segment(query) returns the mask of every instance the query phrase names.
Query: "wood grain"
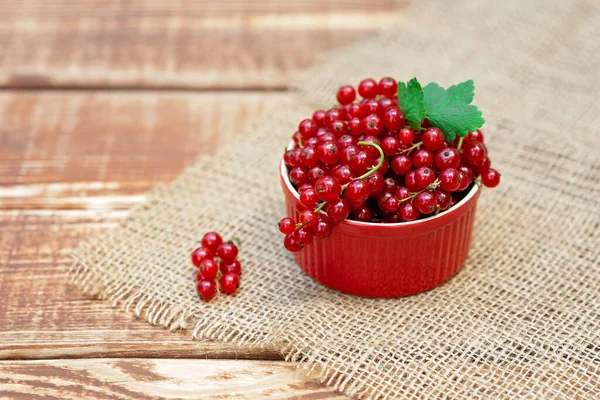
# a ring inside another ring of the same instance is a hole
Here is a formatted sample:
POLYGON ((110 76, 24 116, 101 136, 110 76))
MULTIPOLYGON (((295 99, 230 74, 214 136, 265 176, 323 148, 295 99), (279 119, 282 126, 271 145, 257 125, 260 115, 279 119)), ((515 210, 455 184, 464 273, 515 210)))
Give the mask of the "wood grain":
POLYGON ((170 182, 200 154, 211 154, 220 144, 230 140, 248 124, 260 116, 265 107, 276 104, 283 97, 280 93, 264 94, 259 92, 179 93, 146 92, 142 93, 116 92, 2 92, 0 96, 0 209, 85 209, 90 210, 127 209, 143 200, 143 195, 153 184, 170 182))
POLYGON ((0 250, 0 359, 27 359, 81 357, 151 357, 280 358, 274 349, 237 348, 231 345, 211 342, 191 342, 187 333, 173 334, 116 311, 106 304, 84 296, 66 280, 65 274, 70 263, 70 251, 82 240, 117 224, 131 206, 143 201, 145 192, 154 184, 171 182, 198 154, 213 152, 223 141, 229 140, 268 106, 279 102, 282 94, 240 93, 178 93, 76 92, 0 93, 0 211, 0 250))
POLYGON ((363 38, 396 20, 402 0, 304 1, 300 2, 279 0, 247 1, 242 0, 185 2, 131 1, 122 0, 77 2, 61 0, 50 2, 1 2, 0 11, 0 87, 17 88, 108 88, 281 88, 289 87, 293 74, 313 64, 327 52, 363 38))
POLYGON ((80 241, 114 225, 125 215, 125 211, 98 212, 93 211, 2 211, 0 215, 0 294, 0 359, 35 359, 93 357, 112 357, 231 358, 280 359, 279 353, 271 348, 238 347, 230 344, 206 341, 202 342, 191 341, 189 332, 171 332, 134 318, 129 314, 115 310, 106 303, 84 295, 66 279, 66 272, 70 264, 70 251, 80 241))
POLYGON ((109 399, 144 399, 167 398, 196 399, 345 399, 332 389, 316 382, 313 376, 305 376, 290 363, 269 361, 261 361, 142 359, 81 359, 75 360, 0 362, 0 397, 31 399, 45 398, 56 399, 88 398, 109 399))

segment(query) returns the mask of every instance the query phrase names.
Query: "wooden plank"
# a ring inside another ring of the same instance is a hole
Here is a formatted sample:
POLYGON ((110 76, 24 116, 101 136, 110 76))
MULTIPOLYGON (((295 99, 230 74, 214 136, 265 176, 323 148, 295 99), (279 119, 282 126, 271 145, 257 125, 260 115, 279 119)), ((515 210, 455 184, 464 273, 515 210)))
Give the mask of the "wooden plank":
POLYGON ((192 341, 189 332, 172 332, 135 319, 129 314, 117 311, 104 302, 85 296, 66 279, 66 272, 70 263, 70 251, 81 240, 114 225, 125 215, 125 211, 98 212, 92 211, 20 211, 12 212, 2 211, 0 215, 0 293, 0 359, 46 359, 50 358, 103 357, 235 358, 280 359, 279 353, 272 348, 239 347, 230 344, 206 341, 202 342, 192 341))
POLYGON ((0 209, 127 209, 143 200, 143 195, 152 185, 171 181, 200 154, 210 154, 222 143, 230 140, 248 124, 257 118, 267 106, 277 104, 284 95, 279 93, 265 94, 257 92, 181 93, 148 92, 140 93, 114 92, 2 92, 0 96, 0 209))
POLYGON ((266 106, 280 101, 282 94, 240 93, 167 93, 83 92, 0 93, 0 211, 0 316, 0 358, 19 359, 69 357, 160 357, 280 358, 274 349, 237 348, 228 344, 191 342, 188 333, 171 333, 116 311, 106 304, 84 296, 66 280, 65 274, 70 263, 69 252, 80 241, 114 225, 127 214, 127 209, 143 200, 144 194, 153 184, 170 182, 200 153, 212 153, 220 143, 228 140, 259 115, 266 106))
POLYGON ((65 0, 49 2, 38 0, 25 2, 0 1, 0 87, 17 88, 66 87, 164 88, 287 88, 294 73, 313 64, 326 53, 373 33, 395 21, 403 0, 314 0, 299 2, 280 0, 247 1, 239 0, 207 0, 195 2, 158 2, 118 0, 73 2, 65 0))
POLYGON ((346 398, 331 388, 318 383, 312 376, 305 376, 290 363, 269 361, 252 361, 168 359, 80 359, 74 360, 26 361, 0 361, 0 398, 31 399, 45 398, 56 399, 88 398, 115 399, 146 399, 163 398, 200 399, 340 399, 346 398))

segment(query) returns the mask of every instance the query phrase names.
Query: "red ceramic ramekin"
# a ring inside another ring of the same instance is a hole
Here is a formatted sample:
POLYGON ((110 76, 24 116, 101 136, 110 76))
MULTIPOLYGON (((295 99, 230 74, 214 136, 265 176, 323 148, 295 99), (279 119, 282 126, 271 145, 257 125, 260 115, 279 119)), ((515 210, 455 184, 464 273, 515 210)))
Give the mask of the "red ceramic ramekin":
MULTIPOLYGON (((470 245, 477 202, 480 192, 476 184, 467 195, 451 209, 426 219, 403 223, 381 224, 345 220, 336 226, 331 236, 324 240, 314 238, 311 244, 295 254, 296 262, 312 278, 330 288, 353 295, 371 297, 400 297, 427 291, 447 281, 461 269, 467 257, 470 245)), ((287 215, 298 221, 303 207, 299 202, 299 196, 289 180, 286 165, 282 162, 280 171, 282 187, 286 198, 287 215)))

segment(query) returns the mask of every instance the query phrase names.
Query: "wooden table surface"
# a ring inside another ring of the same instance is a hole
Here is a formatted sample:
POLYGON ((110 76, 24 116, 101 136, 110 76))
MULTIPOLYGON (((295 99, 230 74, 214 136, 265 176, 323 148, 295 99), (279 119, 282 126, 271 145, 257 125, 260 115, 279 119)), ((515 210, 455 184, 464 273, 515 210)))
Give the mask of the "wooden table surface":
POLYGON ((253 348, 238 349, 226 343, 191 341, 189 332, 170 332, 143 322, 98 300, 85 296, 65 278, 72 249, 79 241, 115 225, 132 206, 143 201, 145 192, 154 184, 171 182, 199 153, 211 154, 269 106, 277 103, 289 87, 293 74, 311 65, 331 50, 365 37, 393 22, 402 6, 401 0, 309 0, 294 2, 282 0, 200 0, 195 2, 146 0, 28 1, 0 1, 0 398, 194 398, 344 398, 340 394, 295 370, 295 365, 284 362, 276 351, 253 348))

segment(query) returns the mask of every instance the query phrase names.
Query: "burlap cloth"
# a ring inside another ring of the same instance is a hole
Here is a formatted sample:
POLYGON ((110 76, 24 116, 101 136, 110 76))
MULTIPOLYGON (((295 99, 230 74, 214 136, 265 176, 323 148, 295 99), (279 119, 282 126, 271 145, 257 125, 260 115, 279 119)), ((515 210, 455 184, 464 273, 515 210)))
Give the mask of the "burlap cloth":
POLYGON ((74 254, 74 280, 80 287, 158 325, 191 329, 195 338, 278 346, 286 357, 319 372, 321 380, 352 396, 368 398, 600 398, 600 173, 598 129, 600 110, 600 5, 598 1, 527 1, 471 2, 415 1, 406 7, 397 25, 374 38, 328 56, 322 64, 293 81, 297 89, 273 111, 212 158, 201 158, 172 184, 152 190, 144 204, 136 208, 116 229, 80 245, 74 254), (336 88, 343 83, 357 83, 362 77, 388 75, 405 80, 417 75, 422 82, 436 81, 445 86, 473 77, 477 85, 476 100, 488 122, 484 130, 494 165, 503 173, 501 186, 481 195, 471 253, 463 271, 443 286, 416 296, 390 300, 358 298, 334 292, 307 278, 284 249, 276 223, 284 214, 284 202, 278 181, 277 167, 284 147, 298 122, 316 108, 332 105, 336 88), (204 303, 198 300, 189 254, 203 233, 209 229, 242 239, 243 285, 238 295, 204 303))

